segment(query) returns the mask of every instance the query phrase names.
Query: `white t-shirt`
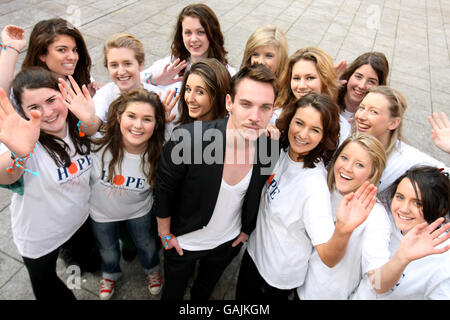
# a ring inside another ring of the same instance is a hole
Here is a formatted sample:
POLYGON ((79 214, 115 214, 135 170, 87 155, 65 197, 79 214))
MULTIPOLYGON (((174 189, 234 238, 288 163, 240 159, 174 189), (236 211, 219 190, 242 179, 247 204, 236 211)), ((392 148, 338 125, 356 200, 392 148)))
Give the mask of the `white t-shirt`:
MULTIPOLYGON (((70 238, 86 220, 89 214, 88 203, 90 191, 89 180, 92 164, 91 155, 82 156, 74 153, 75 148, 68 134, 64 140, 71 149, 71 165, 67 167, 58 167, 39 142, 36 143, 35 151, 26 164, 27 169, 39 172, 37 177, 27 172, 24 173, 24 195, 13 194, 10 207, 13 238, 20 254, 25 257, 35 259, 43 256, 58 248, 70 238)), ((8 152, 7 146, 1 145, 0 153, 8 152)))
POLYGON ((256 227, 249 239, 247 249, 264 280, 272 286, 281 289, 292 289, 302 285, 306 274, 309 259, 312 253, 314 246, 325 243, 333 236, 334 228, 331 210, 330 195, 326 180, 326 171, 322 162, 318 163, 315 168, 303 168, 303 162, 296 162, 291 159, 286 151, 282 151, 278 162, 263 189, 258 214, 256 227))
POLYGON ((207 250, 215 248, 222 244, 235 238, 240 234, 241 226, 241 214, 243 201, 248 188, 253 170, 253 167, 240 182, 232 186, 227 183, 222 179, 221 185, 215 207, 211 218, 207 225, 203 228, 177 237, 178 242, 183 249, 192 251, 207 250))
POLYGON ((448 167, 442 162, 401 141, 397 141, 395 148, 392 151, 387 160, 386 168, 383 172, 378 188, 378 193, 384 190, 388 187, 400 176, 407 170, 416 165, 424 165, 435 166, 439 168, 444 168, 445 171, 450 173, 450 168, 448 167))
POLYGON ((273 114, 269 122, 269 124, 276 126, 274 125, 276 125, 276 121, 280 116, 282 112, 282 108, 277 108, 279 109, 275 109, 273 114))
POLYGON ((340 115, 342 117, 348 122, 351 118, 354 118, 355 113, 351 112, 348 111, 344 109, 345 110, 341 110, 340 115))
MULTIPOLYGON (((405 300, 450 300, 450 250, 445 253, 427 256, 409 263, 405 269, 398 283, 388 292, 377 295, 370 282, 369 278, 365 276, 352 299, 356 299, 405 300)), ((394 230, 391 235, 390 246, 390 251, 392 257, 395 253, 403 236, 397 228, 391 214, 390 219, 394 230)), ((437 247, 440 248, 450 244, 450 239, 437 247)))
POLYGON ((111 154, 108 150, 105 155, 105 162, 103 170, 101 160, 104 148, 96 153, 92 153, 93 167, 91 174, 91 194, 89 202, 90 206, 90 214, 92 219, 97 222, 111 222, 139 218, 150 212, 153 202, 153 196, 151 188, 141 168, 141 155, 137 154, 131 154, 125 151, 123 160, 121 170, 116 170, 116 175, 112 177, 112 181, 108 181, 108 170, 109 164, 112 158, 111 154))
MULTIPOLYGON (((389 250, 389 245, 391 230, 391 224, 385 209, 382 204, 377 202, 366 220, 354 230, 350 238, 345 255, 341 261, 331 269, 323 263, 316 249, 310 259, 307 274, 303 286, 297 289, 297 291, 301 300, 343 300, 348 299, 349 295, 356 289, 359 284, 363 274, 367 272, 378 268, 385 264, 388 260, 390 255, 389 250)), ((336 221, 336 215, 339 203, 343 197, 335 188, 331 195, 331 199, 334 221, 336 221)))
POLYGON ((351 134, 351 126, 349 122, 341 115, 339 117, 340 126, 340 130, 339 145, 341 145, 351 134))

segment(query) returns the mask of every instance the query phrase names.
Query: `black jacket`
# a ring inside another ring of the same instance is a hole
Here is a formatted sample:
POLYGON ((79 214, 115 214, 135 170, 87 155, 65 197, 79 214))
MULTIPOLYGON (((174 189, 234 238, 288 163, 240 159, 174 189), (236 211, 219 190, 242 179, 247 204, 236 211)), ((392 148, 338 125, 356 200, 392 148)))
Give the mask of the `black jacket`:
MULTIPOLYGON (((178 236, 197 230, 207 225, 214 211, 222 180, 226 135, 225 135, 228 118, 204 122, 200 122, 179 126, 173 132, 172 139, 164 145, 161 159, 156 172, 155 200, 153 209, 153 213, 160 218, 171 217, 171 233, 178 236), (201 155, 212 155, 218 160, 213 163, 201 155), (173 139, 176 135, 183 136, 182 143, 173 139), (184 156, 183 161, 172 156, 172 154, 184 156), (212 152, 214 148, 218 153, 212 152)), ((243 203, 241 219, 242 225, 241 231, 249 235, 255 227, 261 193, 262 188, 278 158, 279 154, 278 141, 270 140, 264 133, 257 141, 255 161, 251 178, 243 203), (275 157, 269 161, 272 149, 275 157)))

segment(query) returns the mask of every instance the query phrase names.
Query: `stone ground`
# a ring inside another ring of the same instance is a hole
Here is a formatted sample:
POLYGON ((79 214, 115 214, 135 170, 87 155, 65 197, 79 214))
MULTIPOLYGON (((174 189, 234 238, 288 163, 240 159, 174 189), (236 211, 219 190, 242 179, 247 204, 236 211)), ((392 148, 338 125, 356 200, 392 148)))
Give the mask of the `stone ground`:
MULTIPOLYGON (((389 85, 403 92, 410 104, 405 116, 403 131, 410 144, 449 164, 450 157, 437 149, 431 141, 431 128, 426 118, 434 111, 444 111, 450 116, 450 4, 450 0, 276 0, 212 0, 204 2, 212 8, 219 18, 230 63, 235 69, 239 68, 247 38, 260 25, 273 24, 282 28, 288 37, 290 54, 302 47, 313 45, 324 49, 337 61, 344 59, 349 62, 366 51, 382 51, 390 62, 389 85)), ((93 76, 98 81, 108 81, 108 74, 103 65, 103 43, 109 35, 119 32, 132 33, 144 43, 146 51, 146 66, 169 54, 172 33, 178 14, 191 1, 159 0, 152 1, 138 0, 62 0, 50 1, 22 0, 10 1, 0 0, 0 29, 9 23, 23 27, 28 37, 35 23, 43 19, 63 17, 79 27, 85 38, 93 61, 93 76)), ((34 300, 27 272, 12 240, 9 207, 11 192, 0 188, 0 300, 34 300)), ((136 258, 132 263, 122 262, 124 274, 118 285, 114 299, 159 299, 159 297, 151 297, 145 287, 145 278, 136 258)), ((227 269, 213 294, 213 300, 234 299, 234 289, 240 260, 238 257, 227 269)), ((84 273, 80 280, 80 289, 73 290, 77 298, 85 300, 98 299, 98 288, 101 274, 84 273)), ((68 279, 71 273, 67 273, 63 263, 58 260, 58 272, 62 278, 68 279)), ((15 70, 19 69, 25 55, 21 55, 15 70)))

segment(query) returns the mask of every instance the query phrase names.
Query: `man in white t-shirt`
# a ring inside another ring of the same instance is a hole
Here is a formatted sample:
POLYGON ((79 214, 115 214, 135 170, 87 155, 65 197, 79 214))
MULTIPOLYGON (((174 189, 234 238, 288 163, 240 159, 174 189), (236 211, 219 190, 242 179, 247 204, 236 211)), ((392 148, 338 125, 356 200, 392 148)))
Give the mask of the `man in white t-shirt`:
POLYGON ((166 249, 165 254, 163 300, 179 300, 183 298, 188 281, 194 270, 196 262, 200 260, 199 272, 191 290, 191 300, 204 300, 208 299, 223 271, 237 254, 255 226, 261 190, 271 171, 269 167, 275 163, 279 153, 278 142, 268 139, 263 133, 273 113, 274 103, 278 89, 278 83, 272 72, 266 67, 259 65, 242 68, 232 79, 232 94, 227 96, 226 102, 229 118, 205 122, 196 122, 176 128, 170 141, 164 146, 161 161, 157 169, 154 212, 157 217, 159 234, 166 249))

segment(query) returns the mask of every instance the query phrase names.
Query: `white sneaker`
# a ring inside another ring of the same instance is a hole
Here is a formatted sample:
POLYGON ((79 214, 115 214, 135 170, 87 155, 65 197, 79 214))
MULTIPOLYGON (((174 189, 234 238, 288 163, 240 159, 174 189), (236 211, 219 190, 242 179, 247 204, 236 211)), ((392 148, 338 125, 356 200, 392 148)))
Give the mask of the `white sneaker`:
POLYGON ((114 293, 115 281, 108 279, 104 278, 106 279, 101 280, 100 285, 100 292, 99 296, 101 300, 109 300, 112 296, 114 293))
POLYGON ((157 271, 151 272, 150 272, 147 278, 148 288, 149 290, 152 295, 157 295, 160 293, 162 286, 162 279, 160 270, 157 271))

